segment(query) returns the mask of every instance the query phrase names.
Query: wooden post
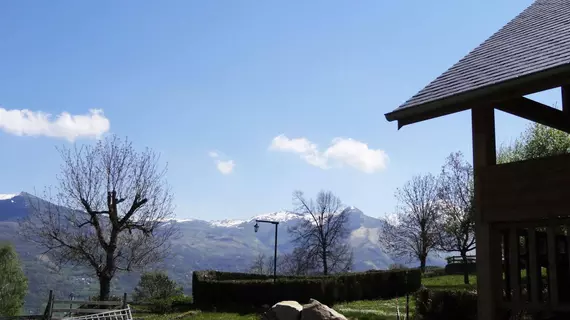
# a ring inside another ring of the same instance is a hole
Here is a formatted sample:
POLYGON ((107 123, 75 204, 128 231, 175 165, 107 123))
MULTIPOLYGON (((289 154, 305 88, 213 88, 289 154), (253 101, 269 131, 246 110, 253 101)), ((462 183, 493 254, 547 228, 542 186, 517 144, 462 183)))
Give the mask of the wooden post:
POLYGON ((122 309, 125 309, 127 306, 127 293, 125 292, 123 296, 123 300, 122 309))
POLYGON ((561 87, 562 99, 562 111, 566 113, 567 115, 570 114, 570 86, 568 85, 561 87))
POLYGON ((51 289, 49 292, 48 300, 44 313, 44 319, 49 320, 51 319, 52 311, 51 313, 53 302, 53 292, 51 289))
POLYGON ((551 221, 547 228, 547 240, 548 262, 548 270, 549 284, 548 288, 551 308, 556 308, 558 305, 558 294, 557 271, 557 263, 556 258, 557 258, 555 225, 551 221))
POLYGON ((497 297, 494 293, 500 282, 493 284, 493 280, 502 275, 502 270, 496 267, 498 264, 492 260, 500 256, 500 242, 496 241, 492 242, 492 230, 490 226, 486 221, 484 212, 482 212, 482 189, 485 188, 481 180, 480 171, 486 167, 496 165, 496 152, 494 114, 494 109, 487 106, 477 107, 472 109, 472 127, 475 200, 474 204, 475 214, 477 250, 476 249, 477 271, 478 309, 478 319, 483 320, 495 320, 497 316, 497 301, 501 296, 497 297))
POLYGON ((538 253, 538 249, 536 243, 536 228, 531 226, 528 230, 528 242, 529 262, 527 266, 527 277, 530 277, 530 281, 531 283, 529 291, 528 289, 531 305, 536 306, 539 304, 542 296, 541 276, 541 272, 540 268, 537 263, 538 253))
POLYGON ((520 271, 519 263, 520 257, 519 246, 520 248, 519 239, 516 226, 509 229, 509 262, 510 268, 509 277, 510 287, 512 291, 511 307, 513 312, 517 312, 521 306, 520 271))

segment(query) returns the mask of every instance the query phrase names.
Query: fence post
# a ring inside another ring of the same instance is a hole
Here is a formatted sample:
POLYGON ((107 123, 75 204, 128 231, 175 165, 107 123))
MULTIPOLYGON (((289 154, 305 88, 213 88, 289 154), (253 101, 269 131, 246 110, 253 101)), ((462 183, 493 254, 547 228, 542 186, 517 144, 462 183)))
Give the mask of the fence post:
POLYGON ((409 274, 407 270, 406 271, 405 273, 406 277, 405 281, 406 293, 406 320, 409 320, 409 290, 410 292, 408 277, 409 279, 409 274))
POLYGON ((53 296, 53 291, 51 290, 49 291, 48 302, 46 308, 44 312, 44 317, 42 317, 46 320, 50 320, 51 319, 51 315, 53 296))

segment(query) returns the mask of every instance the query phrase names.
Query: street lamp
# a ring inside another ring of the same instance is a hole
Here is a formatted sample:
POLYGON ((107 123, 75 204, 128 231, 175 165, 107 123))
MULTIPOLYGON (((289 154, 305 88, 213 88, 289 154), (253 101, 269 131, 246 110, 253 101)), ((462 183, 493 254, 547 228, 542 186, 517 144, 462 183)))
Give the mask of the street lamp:
POLYGON ((277 250, 277 244, 278 226, 279 222, 277 221, 256 220, 255 220, 257 222, 254 226, 254 230, 257 234, 259 228, 259 224, 257 223, 267 223, 274 224, 275 226, 275 234, 274 253, 274 282, 276 282, 276 278, 277 250))

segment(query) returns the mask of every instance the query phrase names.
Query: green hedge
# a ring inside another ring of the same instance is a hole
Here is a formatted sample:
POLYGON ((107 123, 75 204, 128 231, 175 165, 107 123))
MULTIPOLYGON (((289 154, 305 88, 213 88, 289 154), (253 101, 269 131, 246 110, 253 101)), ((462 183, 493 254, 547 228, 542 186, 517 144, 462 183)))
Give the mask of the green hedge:
POLYGON ((299 277, 279 276, 275 284, 271 276, 231 273, 211 271, 197 271, 193 273, 192 288, 195 305, 203 308, 222 307, 237 305, 244 307, 258 307, 266 304, 271 305, 282 300, 295 300, 301 303, 306 303, 312 298, 327 304, 368 299, 388 299, 416 291, 421 285, 421 272, 415 268, 408 270, 363 272, 324 276, 299 277), (406 285, 406 274, 408 279, 406 285))
POLYGON ((468 264, 460 263, 455 263, 451 264, 447 264, 445 267, 445 273, 449 275, 465 274, 464 273, 465 268, 467 268, 469 274, 475 274, 476 272, 476 263, 466 263, 468 264))

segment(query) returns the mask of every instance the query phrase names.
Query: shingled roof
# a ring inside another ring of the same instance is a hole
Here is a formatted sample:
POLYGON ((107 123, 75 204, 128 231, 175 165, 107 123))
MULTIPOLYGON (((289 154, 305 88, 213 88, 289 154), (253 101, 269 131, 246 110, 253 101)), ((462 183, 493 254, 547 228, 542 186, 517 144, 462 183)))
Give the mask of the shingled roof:
POLYGON ((570 0, 537 0, 524 11, 475 49, 402 105, 385 116, 390 121, 399 120, 399 126, 471 108, 479 104, 503 99, 510 95, 523 95, 559 86, 563 82, 570 83, 570 0))

